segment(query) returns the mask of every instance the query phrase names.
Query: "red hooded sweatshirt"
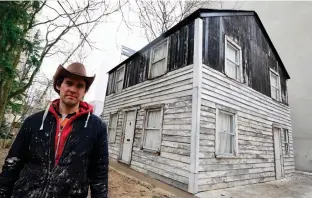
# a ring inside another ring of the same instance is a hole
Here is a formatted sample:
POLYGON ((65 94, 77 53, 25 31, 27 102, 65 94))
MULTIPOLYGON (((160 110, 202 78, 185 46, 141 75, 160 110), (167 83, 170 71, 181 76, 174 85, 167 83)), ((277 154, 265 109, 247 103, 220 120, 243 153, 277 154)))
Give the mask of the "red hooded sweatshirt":
POLYGON ((66 116, 65 121, 65 123, 63 120, 64 125, 61 125, 62 116, 59 112, 59 107, 60 99, 55 99, 52 103, 49 108, 49 112, 53 114, 56 119, 57 123, 55 139, 55 166, 58 165, 61 156, 70 133, 71 133, 74 120, 83 115, 88 114, 88 116, 86 120, 85 127, 87 127, 88 120, 90 115, 93 111, 93 106, 85 102, 80 102, 78 111, 72 114, 66 116))

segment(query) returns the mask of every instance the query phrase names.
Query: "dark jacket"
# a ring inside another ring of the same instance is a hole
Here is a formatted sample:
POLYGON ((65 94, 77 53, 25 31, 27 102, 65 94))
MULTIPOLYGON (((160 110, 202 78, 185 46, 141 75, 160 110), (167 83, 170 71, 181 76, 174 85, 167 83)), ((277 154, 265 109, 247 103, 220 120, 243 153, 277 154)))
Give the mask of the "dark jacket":
POLYGON ((101 119, 92 114, 84 114, 77 118, 73 121, 72 130, 66 142, 58 164, 55 164, 55 138, 57 118, 49 111, 44 117, 44 112, 37 113, 27 118, 24 122, 8 154, 0 176, 0 197, 29 198, 27 197, 44 198, 59 198, 63 197, 80 198, 86 198, 88 193, 88 188, 90 184, 91 198, 103 198, 107 197, 108 187, 108 156, 107 133, 107 126, 101 119), (42 126, 42 119, 44 121, 42 126), (43 126, 42 130, 39 129, 43 126))

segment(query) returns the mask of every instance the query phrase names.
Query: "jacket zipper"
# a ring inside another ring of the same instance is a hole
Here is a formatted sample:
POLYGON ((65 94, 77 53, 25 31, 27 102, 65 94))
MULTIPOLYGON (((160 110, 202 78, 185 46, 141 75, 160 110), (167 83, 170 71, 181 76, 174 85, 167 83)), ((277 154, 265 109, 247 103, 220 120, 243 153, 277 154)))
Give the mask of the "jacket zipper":
POLYGON ((45 194, 47 190, 47 188, 50 182, 51 176, 52 171, 54 171, 54 167, 51 171, 50 168, 51 168, 50 166, 51 162, 50 157, 51 148, 50 147, 51 147, 50 143, 51 145, 51 140, 52 132, 54 128, 53 126, 55 125, 54 121, 53 120, 52 126, 50 132, 49 139, 49 154, 48 158, 49 158, 48 164, 49 162, 48 167, 48 174, 47 181, 45 185, 44 189, 40 197, 43 198, 44 198, 45 194))
MULTIPOLYGON (((53 160, 57 160, 56 159, 58 152, 60 141, 60 139, 63 129, 68 125, 66 124, 70 121, 66 122, 63 128, 62 127, 62 131, 61 128, 58 135, 57 147, 56 145, 55 159, 53 160)), ((62 122, 63 122, 66 117, 66 115, 64 119, 64 117, 62 117, 62 122)), ((57 165, 58 164, 54 165, 57 166, 57 165)), ((60 127, 59 125, 58 127, 60 127)))

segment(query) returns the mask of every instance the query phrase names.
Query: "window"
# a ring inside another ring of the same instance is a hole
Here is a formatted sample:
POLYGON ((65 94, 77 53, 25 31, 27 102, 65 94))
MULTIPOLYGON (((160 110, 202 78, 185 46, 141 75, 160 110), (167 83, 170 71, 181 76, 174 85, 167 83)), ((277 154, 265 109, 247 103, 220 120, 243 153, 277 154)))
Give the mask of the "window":
POLYGON ((162 108, 158 108, 156 109, 152 109, 146 110, 146 115, 145 120, 144 131, 143 148, 145 148, 149 150, 158 151, 160 151, 161 138, 162 122, 162 115, 163 113, 162 108))
POLYGON ((271 69, 270 70, 270 76, 271 92, 271 97, 276 100, 280 101, 280 79, 278 73, 271 69))
POLYGON ((225 71, 226 75, 230 77, 239 81, 242 81, 242 75, 241 52, 241 48, 233 41, 228 37, 226 35, 225 40, 225 71))
POLYGON ((236 115, 232 113, 217 110, 217 116, 216 143, 216 155, 225 156, 232 156, 237 155, 237 149, 238 147, 236 137, 237 139, 236 124, 236 115))
POLYGON ((116 92, 118 92, 122 90, 123 86, 124 74, 125 68, 124 66, 122 67, 117 70, 116 77, 116 92))
POLYGON ((285 153, 285 155, 289 155, 289 134, 287 129, 284 129, 283 132, 283 141, 285 153))
POLYGON ((167 69, 167 47, 168 43, 166 38, 164 41, 152 48, 151 53, 151 62, 150 66, 149 77, 152 78, 159 76, 166 73, 167 69))
POLYGON ((117 127, 118 115, 116 112, 115 114, 111 114, 110 117, 108 132, 109 134, 109 141, 110 143, 114 143, 116 138, 117 127))

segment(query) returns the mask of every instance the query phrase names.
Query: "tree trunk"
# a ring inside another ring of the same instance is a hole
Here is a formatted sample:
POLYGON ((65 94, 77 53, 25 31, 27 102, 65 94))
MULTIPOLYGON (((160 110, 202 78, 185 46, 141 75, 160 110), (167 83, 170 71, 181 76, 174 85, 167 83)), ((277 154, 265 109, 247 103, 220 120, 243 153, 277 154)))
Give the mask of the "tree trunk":
MULTIPOLYGON (((0 91, 1 95, 0 102, 0 124, 4 118, 5 111, 8 100, 9 95, 11 91, 14 80, 14 76, 13 78, 11 77, 12 78, 8 78, 3 81, 3 84, 0 89, 3 89, 1 90, 0 91)), ((17 54, 14 61, 13 66, 14 69, 16 69, 18 65, 20 58, 20 54, 21 56, 22 49, 19 49, 16 54, 17 54)))
POLYGON ((11 79, 7 79, 9 80, 4 81, 4 86, 3 84, 2 91, 0 101, 0 123, 1 123, 4 117, 6 106, 8 101, 7 101, 9 93, 10 93, 12 85, 13 80, 11 79))

